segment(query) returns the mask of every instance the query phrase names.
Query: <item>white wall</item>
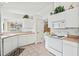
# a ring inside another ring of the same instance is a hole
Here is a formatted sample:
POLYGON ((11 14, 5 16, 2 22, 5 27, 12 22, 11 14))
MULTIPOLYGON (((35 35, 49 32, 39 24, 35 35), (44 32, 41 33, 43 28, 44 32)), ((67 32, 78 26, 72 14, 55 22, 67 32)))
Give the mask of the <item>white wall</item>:
POLYGON ((54 3, 52 2, 50 2, 49 5, 46 6, 40 10, 37 14, 38 14, 44 18, 42 19, 47 19, 50 15, 50 13, 53 9, 54 11, 54 3))
MULTIPOLYGON (((7 32, 7 29, 3 30, 3 23, 7 23, 5 22, 10 21, 21 23, 22 21, 22 19, 23 15, 15 13, 11 13, 13 12, 9 9, 3 8, 1 10, 1 25, 2 29, 1 27, 2 31, 0 32, 7 32)), ((4 26, 5 29, 7 26, 4 26)))
MULTIPOLYGON (((11 21, 12 22, 22 23, 23 26, 23 22, 27 23, 24 21, 23 17, 25 14, 20 14, 20 11, 22 12, 24 12, 25 10, 19 10, 17 9, 17 11, 15 10, 15 12, 13 11, 14 9, 13 10, 9 8, 9 9, 5 8, 2 9, 2 32, 8 32, 8 30, 7 30, 6 22, 11 21), (3 30, 3 23, 5 23, 4 29, 5 28, 5 30, 3 30), (17 12, 17 11, 19 11, 17 12)), ((32 23, 28 25, 26 24, 25 24, 25 27, 26 25, 30 28, 30 26, 32 23)), ((31 31, 32 29, 30 29, 30 30, 27 28, 27 30, 31 31)), ((26 30, 26 28, 22 28, 26 30)), ((31 27, 34 27, 34 26, 31 26, 31 27)), ((26 18, 25 20, 27 20, 26 18)), ((32 15, 29 15, 32 16, 32 15)), ((34 22, 33 22, 34 23, 34 22)))
POLYGON ((77 2, 49 2, 51 3, 47 6, 43 8, 43 9, 38 12, 39 15, 46 19, 50 16, 50 12, 52 11, 57 7, 61 5, 62 7, 63 5, 65 9, 68 9, 69 8, 71 4, 75 7, 79 7, 79 3, 77 2))
MULTIPOLYGON (((22 19, 23 15, 21 14, 15 13, 14 14, 12 10, 4 8, 2 8, 2 16, 3 18, 7 18, 18 19, 22 19)), ((16 13, 16 10, 15 11, 16 13)), ((18 11, 19 11, 19 10, 18 9, 18 11)))

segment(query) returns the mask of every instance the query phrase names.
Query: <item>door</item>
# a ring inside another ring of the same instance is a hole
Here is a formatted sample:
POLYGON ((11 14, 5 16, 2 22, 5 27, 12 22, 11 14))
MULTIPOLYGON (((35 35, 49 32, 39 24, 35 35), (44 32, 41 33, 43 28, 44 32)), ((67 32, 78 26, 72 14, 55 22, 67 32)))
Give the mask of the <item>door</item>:
POLYGON ((38 17, 36 20, 36 35, 37 39, 36 40, 36 44, 38 42, 42 42, 43 40, 43 36, 44 28, 44 24, 43 20, 38 17))

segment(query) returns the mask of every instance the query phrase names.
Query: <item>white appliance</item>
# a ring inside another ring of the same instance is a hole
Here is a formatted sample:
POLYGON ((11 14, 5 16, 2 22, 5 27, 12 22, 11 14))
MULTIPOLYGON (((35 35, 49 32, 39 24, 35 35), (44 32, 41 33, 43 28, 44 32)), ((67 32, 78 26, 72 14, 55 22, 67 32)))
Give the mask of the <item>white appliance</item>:
POLYGON ((56 37, 52 37, 44 36, 45 40, 45 46, 48 51, 56 55, 57 56, 62 56, 63 54, 63 40, 62 39, 55 36, 56 37))

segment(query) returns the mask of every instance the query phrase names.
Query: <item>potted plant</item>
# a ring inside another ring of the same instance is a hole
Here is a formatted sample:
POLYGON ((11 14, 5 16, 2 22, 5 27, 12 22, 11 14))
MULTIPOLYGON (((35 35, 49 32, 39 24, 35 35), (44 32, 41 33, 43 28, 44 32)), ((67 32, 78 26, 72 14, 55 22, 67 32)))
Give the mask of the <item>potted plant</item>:
POLYGON ((65 11, 64 6, 59 6, 55 8, 54 13, 55 14, 65 11))
POLYGON ((24 15, 23 18, 29 18, 29 16, 28 15, 24 15))

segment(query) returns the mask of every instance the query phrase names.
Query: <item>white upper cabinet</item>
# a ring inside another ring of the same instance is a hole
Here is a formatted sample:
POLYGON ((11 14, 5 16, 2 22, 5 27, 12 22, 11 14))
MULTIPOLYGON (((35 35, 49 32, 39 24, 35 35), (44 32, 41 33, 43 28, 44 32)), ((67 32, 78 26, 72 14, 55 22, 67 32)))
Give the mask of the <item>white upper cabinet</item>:
MULTIPOLYGON (((53 23, 55 23, 56 25, 59 25, 56 28, 63 28, 63 26, 61 26, 63 24, 62 21, 65 21, 65 18, 64 18, 65 15, 64 12, 62 12, 54 15, 52 15, 48 18, 48 27, 50 27, 50 28, 53 27, 53 23), (60 23, 60 24, 56 24, 56 23, 60 23), (59 26, 59 27, 58 27, 59 26)), ((54 25, 55 26, 55 25, 54 25)))
MULTIPOLYGON (((79 23, 78 25, 79 19, 78 20, 79 13, 78 15, 79 11, 78 9, 79 9, 79 8, 74 8, 75 9, 71 9, 57 14, 53 15, 48 18, 48 27, 52 28, 50 27, 52 27, 52 22, 55 21, 63 20, 65 22, 64 26, 61 26, 61 28, 70 27, 79 27, 79 23)), ((62 24, 61 22, 60 26, 62 24)))

